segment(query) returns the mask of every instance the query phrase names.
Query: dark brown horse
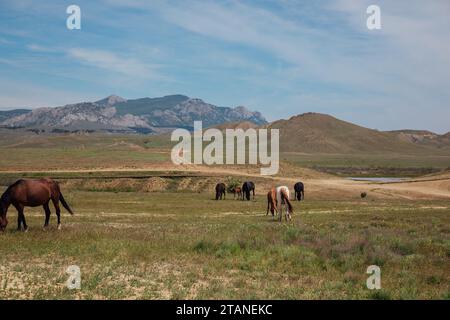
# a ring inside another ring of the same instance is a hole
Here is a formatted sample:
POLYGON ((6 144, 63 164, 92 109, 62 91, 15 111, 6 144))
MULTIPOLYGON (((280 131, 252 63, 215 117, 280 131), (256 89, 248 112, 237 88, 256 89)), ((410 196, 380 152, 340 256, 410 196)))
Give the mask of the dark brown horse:
POLYGON ((8 209, 12 204, 18 212, 18 230, 22 230, 21 225, 23 223, 23 230, 27 231, 28 227, 24 215, 24 207, 34 207, 43 206, 46 215, 44 227, 48 226, 51 213, 49 207, 49 202, 52 201, 56 211, 58 226, 58 230, 61 227, 59 202, 61 202, 64 208, 73 215, 74 213, 66 202, 60 190, 58 183, 50 179, 42 179, 38 180, 19 180, 7 188, 1 197, 0 204, 0 231, 4 231, 8 223, 7 216, 8 209))
POLYGON ((216 195, 215 199, 218 200, 222 200, 222 196, 225 200, 226 194, 226 185, 223 183, 218 183, 216 186, 215 191, 216 189, 216 195))
POLYGON ((304 184, 301 182, 297 182, 294 186, 295 193, 294 198, 299 201, 304 200, 304 184))
POLYGON ((255 185, 254 183, 250 181, 247 181, 243 183, 242 190, 242 200, 244 200, 244 195, 247 200, 250 200, 250 195, 252 191, 253 193, 253 201, 255 197, 255 185))

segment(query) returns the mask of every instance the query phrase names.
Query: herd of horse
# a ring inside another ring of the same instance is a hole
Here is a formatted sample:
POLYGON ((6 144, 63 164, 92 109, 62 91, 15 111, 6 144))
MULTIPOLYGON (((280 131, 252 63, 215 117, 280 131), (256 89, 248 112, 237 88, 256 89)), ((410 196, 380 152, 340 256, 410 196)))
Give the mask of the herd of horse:
MULTIPOLYGON (((269 212, 269 210, 274 218, 276 213, 280 222, 282 220, 283 208, 285 209, 285 220, 292 220, 293 207, 290 198, 290 192, 288 186, 279 186, 277 187, 271 188, 267 194, 267 216, 269 212)), ((251 197, 251 192, 253 195, 253 201, 255 197, 255 184, 251 181, 247 181, 243 183, 242 188, 238 186, 232 188, 230 192, 234 194, 234 199, 236 199, 236 195, 242 200, 246 199, 249 201, 251 197)), ((297 182, 294 186, 294 192, 295 190, 294 198, 298 201, 304 200, 304 184, 301 182, 297 182)), ((226 185, 221 182, 217 184, 215 189, 216 193, 215 200, 221 200, 226 198, 226 185)))
MULTIPOLYGON (((74 213, 63 197, 58 183, 51 179, 28 180, 22 179, 10 185, 2 195, 0 199, 0 231, 4 231, 8 224, 7 213, 10 206, 13 206, 18 211, 17 229, 20 231, 27 231, 28 227, 24 213, 24 207, 34 207, 43 206, 45 214, 44 228, 48 227, 51 213, 49 205, 51 201, 56 211, 58 229, 61 229, 61 215, 60 203, 72 216, 74 213)), ((290 199, 289 189, 285 186, 279 186, 270 190, 267 195, 267 211, 266 215, 271 212, 273 217, 277 213, 281 222, 282 217, 282 209, 285 208, 285 213, 286 220, 290 220, 293 209, 290 199)), ((232 189, 235 198, 242 199, 251 200, 251 193, 255 200, 255 184, 250 181, 245 181, 241 187, 237 186, 232 189)), ((226 185, 223 183, 218 183, 215 188, 216 192, 216 200, 225 199, 226 193, 226 185)), ((303 183, 299 182, 294 185, 295 197, 298 201, 304 199, 304 187, 303 183)))

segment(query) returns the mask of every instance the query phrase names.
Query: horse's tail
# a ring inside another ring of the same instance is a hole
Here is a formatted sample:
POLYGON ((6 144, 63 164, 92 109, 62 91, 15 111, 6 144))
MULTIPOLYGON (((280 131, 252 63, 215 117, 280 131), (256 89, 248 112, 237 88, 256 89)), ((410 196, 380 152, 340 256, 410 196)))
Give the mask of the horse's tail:
POLYGON ((60 191, 59 199, 64 208, 72 215, 74 215, 74 213, 65 200, 61 192, 60 191))
POLYGON ((289 199, 289 196, 287 194, 285 189, 281 189, 280 191, 282 198, 282 200, 284 200, 288 206, 289 212, 292 213, 293 213, 293 207, 289 199))

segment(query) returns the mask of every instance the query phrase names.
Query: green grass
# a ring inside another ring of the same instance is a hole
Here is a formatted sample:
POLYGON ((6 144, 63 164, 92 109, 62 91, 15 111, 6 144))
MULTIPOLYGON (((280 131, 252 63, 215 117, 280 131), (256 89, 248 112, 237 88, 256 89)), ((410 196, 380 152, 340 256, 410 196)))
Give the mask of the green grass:
POLYGON ((449 169, 450 159, 450 155, 422 154, 389 154, 387 153, 379 154, 307 154, 290 152, 281 154, 281 159, 302 167, 309 167, 321 171, 342 176, 367 177, 414 177, 431 173, 437 172, 444 169, 449 169))
POLYGON ((169 193, 88 192, 71 189, 65 191, 65 197, 76 212, 76 216, 62 215, 63 230, 57 231, 53 214, 49 231, 42 231, 44 216, 41 209, 27 209, 26 215, 30 230, 26 233, 16 232, 16 214, 12 209, 9 213, 10 223, 5 233, 0 235, 0 298, 115 299, 131 298, 256 299, 429 299, 443 299, 449 296, 450 271, 448 267, 450 260, 450 201, 331 201, 309 200, 295 206, 294 222, 290 224, 275 222, 265 215, 264 197, 258 196, 256 201, 245 202, 231 200, 215 201, 212 194, 200 193, 169 193), (82 274, 82 290, 70 292, 64 284, 68 276, 64 271, 71 264, 80 265, 82 274), (373 291, 366 288, 366 268, 372 264, 380 265, 382 291, 373 291))

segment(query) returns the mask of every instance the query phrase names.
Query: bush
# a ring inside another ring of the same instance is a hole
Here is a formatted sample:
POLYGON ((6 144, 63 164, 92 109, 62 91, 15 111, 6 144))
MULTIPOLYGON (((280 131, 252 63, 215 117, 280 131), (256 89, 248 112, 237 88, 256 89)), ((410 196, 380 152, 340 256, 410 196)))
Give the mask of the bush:
POLYGON ((390 294, 386 291, 382 290, 374 290, 369 296, 370 299, 377 300, 390 300, 392 299, 390 294))
POLYGON ((209 252, 212 250, 213 246, 213 245, 211 242, 203 240, 202 240, 198 242, 197 242, 194 247, 194 250, 198 252, 209 252))
POLYGON ((226 184, 227 186, 227 191, 228 193, 232 193, 235 188, 241 186, 241 180, 238 179, 233 177, 229 177, 227 180, 226 184))

